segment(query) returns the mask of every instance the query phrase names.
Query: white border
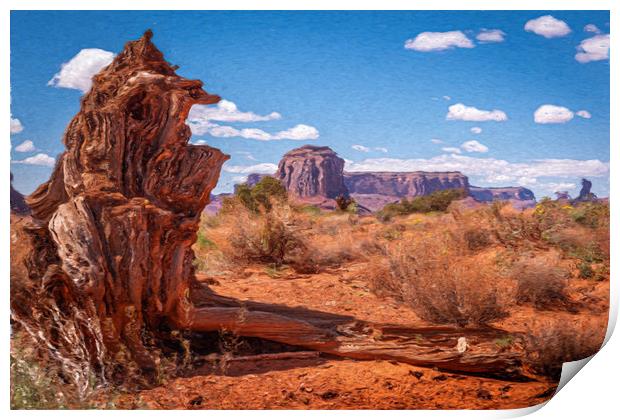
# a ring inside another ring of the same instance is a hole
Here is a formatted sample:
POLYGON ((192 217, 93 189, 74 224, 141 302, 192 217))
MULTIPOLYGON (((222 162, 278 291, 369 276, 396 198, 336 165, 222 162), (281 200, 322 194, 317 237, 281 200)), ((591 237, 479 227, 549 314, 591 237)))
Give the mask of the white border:
MULTIPOLYGON (((0 62, 0 75, 2 84, 0 110, 0 132, 7 133, 1 145, 4 157, 1 165, 0 188, 5 199, 1 201, 2 211, 0 215, 4 232, 1 248, 4 256, 0 265, 5 287, 2 287, 4 322, 0 323, 4 343, 1 347, 4 361, 8 363, 9 319, 9 286, 10 271, 8 260, 10 251, 9 224, 9 200, 10 144, 9 133, 10 94, 8 88, 10 81, 9 55, 10 43, 9 10, 348 10, 601 10, 611 10, 610 28, 615 28, 615 13, 618 9, 617 2, 610 0, 569 1, 553 0, 531 0, 511 1, 470 0, 466 3, 458 0, 422 1, 385 0, 378 2, 324 0, 287 2, 280 0, 247 1, 239 0, 218 1, 162 0, 81 0, 60 0, 56 1, 34 0, 5 0, 0 5, 0 50, 4 57, 0 62)), ((589 362, 590 366, 553 398, 544 409, 536 412, 531 418, 611 418, 618 407, 615 380, 620 371, 618 358, 614 356, 620 353, 620 342, 616 335, 609 340, 616 322, 618 307, 618 288, 615 280, 616 266, 612 264, 610 324, 606 338, 610 342, 589 362)), ((308 418, 370 418, 381 413, 372 411, 256 411, 240 413, 231 411, 189 412, 182 413, 187 417, 215 417, 229 419, 242 415, 262 419, 289 418, 292 414, 308 418)), ((393 411, 388 415, 402 418, 457 418, 461 419, 504 418, 524 415, 537 410, 540 406, 519 410, 487 411, 393 411)), ((38 413, 12 410, 8 415, 15 417, 45 416, 50 419, 79 416, 115 416, 168 418, 172 413, 163 410, 147 412, 126 411, 52 412, 38 413)), ((620 257, 616 243, 620 211, 612 204, 612 261, 620 261, 620 257)), ((617 161, 620 149, 618 123, 611 118, 611 162, 617 161)), ((611 71, 611 104, 610 115, 616 115, 618 96, 618 72, 611 71)), ((9 403, 9 374, 6 363, 2 380, 2 407, 8 411, 9 403)), ((614 202, 619 193, 617 180, 618 171, 612 163, 610 175, 610 195, 614 202)), ((615 61, 611 53, 611 62, 615 61)))

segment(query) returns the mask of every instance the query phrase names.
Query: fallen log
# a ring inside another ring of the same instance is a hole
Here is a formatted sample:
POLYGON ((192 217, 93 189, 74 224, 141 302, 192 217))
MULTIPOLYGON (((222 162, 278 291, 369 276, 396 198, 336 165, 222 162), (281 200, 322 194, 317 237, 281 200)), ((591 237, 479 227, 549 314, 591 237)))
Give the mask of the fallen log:
POLYGON ((204 332, 208 331, 227 330, 241 336, 255 337, 316 350, 328 354, 360 360, 392 360, 422 367, 433 367, 452 372, 514 380, 530 380, 535 379, 522 368, 523 352, 502 349, 495 343, 510 334, 506 331, 492 328, 461 328, 444 326, 413 328, 405 326, 370 323, 350 317, 311 310, 300 307, 294 308, 278 305, 247 301, 242 302, 212 293, 206 288, 195 288, 193 296, 196 300, 176 318, 178 328, 204 332), (465 351, 460 352, 456 345, 463 336, 467 343, 465 351))

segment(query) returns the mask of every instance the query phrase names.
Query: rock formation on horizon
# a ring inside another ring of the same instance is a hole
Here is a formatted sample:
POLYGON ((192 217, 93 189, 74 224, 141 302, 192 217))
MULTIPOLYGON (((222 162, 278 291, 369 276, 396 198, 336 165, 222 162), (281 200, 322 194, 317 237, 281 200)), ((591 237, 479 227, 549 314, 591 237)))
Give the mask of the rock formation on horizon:
POLYGON ((13 175, 11 172, 10 177, 10 206, 11 212, 22 215, 30 214, 30 209, 26 203, 23 195, 19 191, 15 190, 12 183, 13 181, 13 175))
POLYGON ((574 201, 579 202, 597 201, 597 196, 593 193, 591 191, 592 186, 592 182, 584 178, 583 178, 581 182, 582 183, 582 187, 578 196, 574 201))
POLYGON ((525 187, 480 187, 470 186, 469 191, 469 195, 479 202, 485 202, 502 201, 509 202, 514 207, 518 209, 523 209, 533 207, 536 205, 536 200, 533 192, 525 187))
MULTIPOLYGON (((191 133, 185 121, 192 104, 216 104, 221 98, 203 91, 201 81, 181 78, 151 41, 152 33, 148 30, 139 40, 128 42, 112 63, 93 77, 92 88, 82 97, 80 110, 67 127, 64 136, 65 151, 58 160, 50 179, 26 199, 32 210, 33 222, 29 228, 33 252, 26 263, 30 278, 45 294, 40 299, 54 298, 63 318, 71 319, 82 313, 100 325, 79 330, 90 355, 106 352, 110 358, 124 348, 141 369, 148 371, 155 369, 157 356, 150 351, 148 343, 154 339, 152 332, 160 325, 187 327, 188 293, 194 278, 192 245, 195 241, 201 214, 219 177, 221 166, 228 157, 215 148, 187 144, 191 133)), ((15 318, 24 319, 29 315, 21 308, 13 308, 15 318)), ((62 346, 61 341, 49 345, 62 346)))
POLYGON ((306 145, 287 152, 280 161, 276 175, 282 182, 292 198, 299 198, 320 197, 330 199, 334 199, 341 195, 347 195, 348 192, 343 179, 344 160, 338 156, 331 148, 311 145, 306 145))
POLYGON ((287 152, 279 162, 278 170, 274 175, 260 174, 250 174, 245 184, 252 186, 266 176, 273 176, 281 181, 294 200, 317 205, 327 210, 335 208, 334 199, 340 195, 353 197, 361 209, 370 212, 379 210, 387 204, 397 202, 406 197, 414 197, 431 194, 436 191, 450 189, 463 189, 477 202, 507 201, 517 208, 532 207, 536 202, 532 191, 523 187, 486 188, 471 187, 467 176, 458 171, 444 172, 413 171, 409 172, 344 172, 344 161, 330 147, 306 145, 287 152))

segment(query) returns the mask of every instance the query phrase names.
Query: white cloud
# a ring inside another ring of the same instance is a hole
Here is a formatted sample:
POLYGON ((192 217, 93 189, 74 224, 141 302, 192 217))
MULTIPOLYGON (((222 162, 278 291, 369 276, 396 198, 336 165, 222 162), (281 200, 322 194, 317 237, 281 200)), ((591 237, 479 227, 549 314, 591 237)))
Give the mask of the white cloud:
POLYGON ((415 159, 379 158, 368 159, 358 162, 345 162, 345 170, 350 172, 369 171, 390 171, 394 172, 419 171, 459 171, 468 176, 483 178, 487 182, 495 183, 500 182, 504 183, 515 182, 520 178, 530 179, 549 177, 571 179, 586 177, 603 177, 609 175, 609 162, 603 162, 599 160, 545 159, 514 163, 494 158, 480 158, 455 154, 438 156, 428 159, 419 158, 415 159))
POLYGON ((557 183, 549 182, 551 183, 546 183, 545 186, 550 190, 559 191, 563 191, 575 189, 578 186, 574 183, 557 183))
POLYGON ((447 95, 445 95, 441 97, 443 98, 443 99, 447 101, 451 100, 451 97, 447 95))
POLYGON ((202 135, 207 134, 216 137, 239 137, 263 141, 284 140, 313 140, 319 138, 319 131, 314 127, 302 124, 299 124, 289 129, 272 134, 260 129, 254 128, 237 129, 231 126, 224 126, 208 122, 204 122, 198 125, 188 122, 193 134, 202 135))
POLYGON ((83 49, 69 61, 62 64, 60 72, 56 73, 48 83, 49 86, 81 90, 83 92, 87 92, 90 88, 92 84, 92 77, 100 71, 104 67, 111 63, 115 55, 111 52, 95 48, 83 49))
POLYGON ((435 138, 434 138, 430 140, 432 143, 437 144, 442 144, 444 143, 443 140, 435 138))
POLYGON ((455 153, 460 154, 461 152, 460 148, 456 147, 443 147, 442 150, 449 153, 455 153))
POLYGON ((361 145, 356 144, 352 146, 351 147, 351 148, 357 151, 368 153, 371 149, 368 147, 361 145))
POLYGON ((584 31, 587 32, 598 34, 602 33, 601 32, 599 28, 596 25, 592 24, 588 24, 584 26, 584 31))
POLYGON ((571 31, 570 27, 564 21, 557 19, 550 15, 546 15, 535 19, 529 20, 524 27, 525 30, 547 38, 551 38, 562 37, 570 33, 571 31))
POLYGON ((580 110, 575 113, 575 114, 580 117, 582 118, 589 119, 593 116, 591 116, 591 113, 586 110, 580 110))
POLYGON ((299 140, 305 140, 316 139, 320 136, 318 130, 314 127, 302 124, 298 124, 292 128, 287 130, 276 133, 273 139, 278 140, 282 139, 299 140))
POLYGON ((449 106, 446 118, 448 120, 477 121, 504 121, 508 119, 506 113, 500 110, 491 110, 493 111, 480 110, 474 107, 465 105, 460 103, 449 106))
POLYGON ((460 48, 475 48, 473 43, 462 31, 450 31, 448 32, 423 32, 419 34, 413 39, 408 39, 405 43, 405 49, 409 49, 421 52, 441 51, 457 47, 460 48))
POLYGON ((232 178, 233 183, 240 184, 242 184, 246 182, 248 177, 247 175, 243 176, 236 176, 232 178))
POLYGON ((51 157, 44 153, 39 153, 34 156, 26 158, 22 160, 13 161, 13 163, 17 163, 33 165, 53 167, 55 163, 55 159, 51 157))
POLYGON ((23 126, 20 121, 19 119, 10 117, 10 134, 14 134, 19 133, 23 130, 23 126))
POLYGON ((503 42, 506 34, 502 30, 496 29, 483 29, 476 37, 477 40, 483 42, 503 42))
POLYGON ((604 35, 599 35, 583 40, 577 48, 578 52, 574 55, 576 60, 581 63, 587 63, 593 61, 597 61, 609 59, 610 39, 609 33, 604 35))
POLYGON ((293 140, 311 140, 320 137, 317 129, 311 126, 300 124, 288 129, 273 134, 258 128, 238 128, 226 125, 222 125, 215 122, 226 122, 241 123, 277 120, 283 118, 277 111, 266 115, 260 115, 253 112, 246 112, 240 111, 235 103, 227 100, 221 100, 216 106, 204 105, 197 105, 193 106, 187 118, 187 122, 193 134, 198 135, 208 134, 214 137, 239 137, 263 141, 282 140, 286 139, 293 140))
POLYGON ((470 132, 474 134, 478 134, 482 133, 482 129, 479 127, 472 127, 470 130, 470 132))
POLYGON ((238 165, 224 165, 222 169, 226 172, 240 174, 249 174, 253 173, 272 174, 276 172, 278 167, 276 164, 270 163, 261 163, 253 165, 246 166, 238 165))
POLYGON ((475 140, 471 140, 464 142, 461 146, 462 149, 468 152, 485 153, 489 151, 488 147, 475 140))
POLYGON ((388 149, 384 147, 375 147, 374 150, 379 151, 384 153, 388 153, 388 149))
POLYGON ((535 111, 534 115, 534 119, 536 123, 543 124, 550 124, 565 123, 573 119, 574 113, 569 109, 565 107, 547 104, 541 106, 535 111))
POLYGON ((34 143, 30 140, 26 140, 23 142, 15 147, 15 151, 24 153, 25 152, 31 152, 36 150, 34 143))
POLYGON ((202 121, 241 122, 253 122, 275 120, 282 118, 280 113, 272 112, 267 115, 259 115, 252 112, 244 112, 240 111, 234 102, 223 99, 215 105, 194 105, 191 109, 188 117, 188 121, 198 124, 202 121))

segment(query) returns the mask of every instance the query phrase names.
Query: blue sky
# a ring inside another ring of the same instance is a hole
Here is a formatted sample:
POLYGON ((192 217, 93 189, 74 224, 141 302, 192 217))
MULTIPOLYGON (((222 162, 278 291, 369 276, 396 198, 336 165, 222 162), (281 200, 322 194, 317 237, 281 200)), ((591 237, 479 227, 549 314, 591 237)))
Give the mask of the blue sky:
POLYGON ((229 191, 249 171, 271 172, 284 152, 307 143, 330 146, 347 160, 347 170, 462 170, 474 185, 487 186, 525 185, 541 197, 563 189, 577 194, 581 177, 590 177, 599 196, 609 195, 609 13, 604 11, 514 11, 335 12, 117 12, 15 11, 11 13, 11 57, 12 167, 15 188, 27 194, 48 178, 53 160, 64 149, 61 140, 64 129, 77 110, 91 73, 121 51, 125 42, 139 37, 146 28, 154 29, 154 41, 169 62, 180 66, 179 75, 203 80, 206 90, 226 99, 220 106, 193 110, 191 122, 194 143, 205 142, 231 155, 215 192, 229 191))

